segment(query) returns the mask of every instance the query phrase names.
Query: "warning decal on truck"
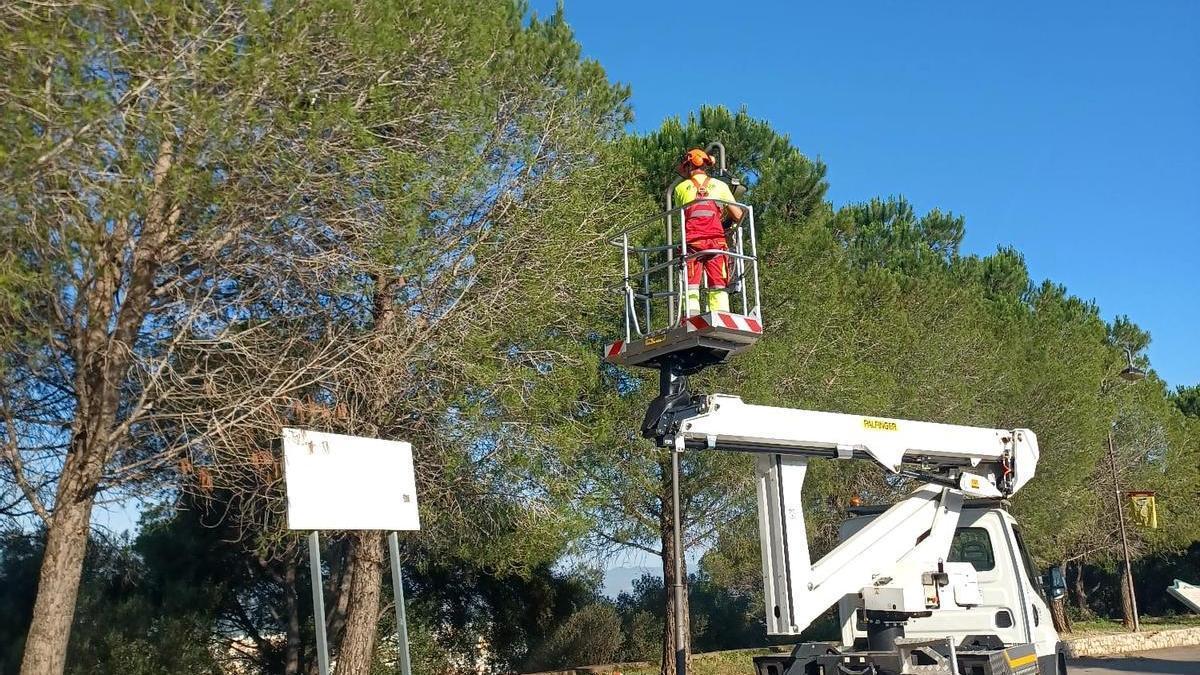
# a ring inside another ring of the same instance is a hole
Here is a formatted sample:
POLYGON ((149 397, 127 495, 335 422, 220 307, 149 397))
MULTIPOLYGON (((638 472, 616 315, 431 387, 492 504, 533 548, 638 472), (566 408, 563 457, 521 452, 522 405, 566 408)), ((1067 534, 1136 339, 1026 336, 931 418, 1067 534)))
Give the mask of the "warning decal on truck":
POLYGON ((1038 671, 1037 658, 1033 644, 1017 645, 1008 648, 1003 652, 1008 670, 1015 675, 1035 675, 1038 671))

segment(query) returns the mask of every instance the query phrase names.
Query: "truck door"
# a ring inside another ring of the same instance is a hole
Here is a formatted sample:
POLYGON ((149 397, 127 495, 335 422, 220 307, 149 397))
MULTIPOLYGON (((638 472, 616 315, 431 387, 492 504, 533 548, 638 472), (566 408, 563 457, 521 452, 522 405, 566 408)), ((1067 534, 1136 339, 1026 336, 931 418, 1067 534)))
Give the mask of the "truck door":
POLYGON ((1026 547, 1018 524, 1010 518, 1008 524, 1013 534, 1014 552, 1020 559, 1021 587, 1028 610, 1030 624, 1028 641, 1035 644, 1039 656, 1056 653, 1058 636, 1053 624, 1048 605, 1043 593, 1040 576, 1026 547))
POLYGON ((956 607, 950 597, 943 602, 943 609, 928 617, 910 620, 905 633, 913 637, 943 637, 951 634, 961 638, 970 635, 994 635, 1006 643, 1026 642, 1021 594, 1014 580, 1019 580, 1007 544, 1009 540, 1002 520, 991 510, 965 508, 948 555, 948 562, 969 562, 976 569, 983 603, 972 607, 956 607))
MULTIPOLYGON (((910 620, 906 627, 906 636, 941 638, 951 635, 963 638, 969 635, 993 635, 1008 644, 1027 642, 1022 596, 1019 587, 1022 577, 1015 567, 1011 544, 1012 538, 998 512, 990 509, 964 508, 947 561, 971 563, 976 568, 982 600, 980 605, 965 608, 953 606, 952 599, 948 598, 944 609, 934 612, 932 616, 910 620)), ((844 644, 853 644, 856 638, 865 639, 865 627, 857 623, 857 596, 847 595, 839 604, 844 644)), ((843 539, 855 533, 869 521, 870 517, 859 517, 846 522, 840 533, 843 539)))

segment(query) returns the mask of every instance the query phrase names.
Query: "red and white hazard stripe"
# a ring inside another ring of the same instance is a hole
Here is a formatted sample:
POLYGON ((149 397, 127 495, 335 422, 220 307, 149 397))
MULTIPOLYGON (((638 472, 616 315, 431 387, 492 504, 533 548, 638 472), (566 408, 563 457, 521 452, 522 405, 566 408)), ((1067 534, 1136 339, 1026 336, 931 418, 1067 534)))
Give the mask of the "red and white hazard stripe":
POLYGON ((723 312, 714 312, 707 315, 700 315, 689 317, 685 320, 688 333, 715 327, 744 331, 758 334, 762 334, 762 325, 756 318, 742 315, 723 312))
POLYGON ((625 345, 624 340, 617 340, 617 341, 608 345, 605 349, 605 358, 613 358, 617 356, 622 352, 625 345))
MULTIPOLYGON (((713 329, 725 329, 757 334, 762 334, 762 323, 755 317, 723 312, 713 312, 685 318, 682 323, 688 333, 713 329)), ((603 353, 606 360, 621 358, 629 344, 624 340, 618 340, 606 345, 603 353)), ((656 334, 643 339, 647 346, 660 343, 666 338, 666 334, 656 334)))

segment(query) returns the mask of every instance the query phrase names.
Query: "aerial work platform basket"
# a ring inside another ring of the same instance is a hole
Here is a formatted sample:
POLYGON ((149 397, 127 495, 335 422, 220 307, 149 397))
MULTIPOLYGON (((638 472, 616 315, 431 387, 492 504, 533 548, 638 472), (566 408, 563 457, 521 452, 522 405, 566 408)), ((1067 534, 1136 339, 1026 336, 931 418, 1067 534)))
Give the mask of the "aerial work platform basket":
POLYGON ((713 249, 689 250, 684 208, 671 205, 674 183, 667 191, 667 209, 622 231, 609 242, 622 251, 624 278, 615 290, 622 295, 624 308, 624 337, 605 346, 604 359, 614 364, 664 369, 680 374, 694 373, 709 365, 720 363, 755 344, 762 334, 757 248, 753 207, 747 204, 710 199, 704 201, 740 207, 744 212, 741 221, 728 227, 725 233, 727 250, 713 249), (728 273, 728 311, 708 308, 707 278, 701 283, 699 312, 689 307, 687 301, 687 264, 720 255, 725 256, 728 273))

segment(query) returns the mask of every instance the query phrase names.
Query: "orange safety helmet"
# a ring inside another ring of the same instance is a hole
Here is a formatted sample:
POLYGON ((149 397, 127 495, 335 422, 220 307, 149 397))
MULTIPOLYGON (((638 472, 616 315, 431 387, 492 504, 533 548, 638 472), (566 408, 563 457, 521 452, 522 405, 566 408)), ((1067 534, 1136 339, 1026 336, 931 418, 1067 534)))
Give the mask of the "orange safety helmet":
POLYGON ((689 175, 692 171, 706 167, 710 167, 716 165, 713 157, 703 150, 698 148, 693 148, 684 153, 677 168, 678 172, 685 177, 689 175))

